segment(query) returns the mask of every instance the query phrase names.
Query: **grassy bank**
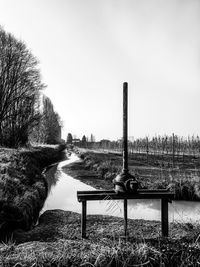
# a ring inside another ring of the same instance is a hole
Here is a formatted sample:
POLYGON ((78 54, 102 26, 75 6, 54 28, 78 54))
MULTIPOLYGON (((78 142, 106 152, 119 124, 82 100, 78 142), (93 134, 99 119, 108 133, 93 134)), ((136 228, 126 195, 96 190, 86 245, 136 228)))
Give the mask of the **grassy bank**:
MULTIPOLYGON (((123 219, 117 217, 97 215, 88 215, 87 220, 87 239, 81 239, 81 225, 80 214, 68 211, 58 210, 50 210, 44 212, 40 217, 37 225, 28 231, 24 231, 19 229, 13 230, 11 238, 3 243, 0 243, 0 266, 4 266, 9 267, 13 266, 18 267, 26 266, 30 267, 55 266, 64 267, 68 266, 103 267, 107 266, 111 267, 150 266, 200 266, 200 225, 188 223, 183 224, 177 223, 170 223, 169 228, 170 238, 161 238, 161 229, 160 222, 156 221, 134 220, 128 220, 128 229, 129 235, 128 239, 124 239, 123 219)), ((102 157, 107 160, 107 155, 93 154, 96 160, 94 164, 91 157, 92 153, 88 152, 80 155, 83 160, 69 166, 66 166, 65 171, 75 177, 98 188, 112 188, 111 177, 121 170, 121 157, 115 155, 114 159, 109 158, 109 165, 113 164, 112 172, 109 173, 105 171, 105 166, 102 162, 102 157), (120 169, 114 169, 117 165, 120 169)), ((38 156, 34 160, 38 161, 38 156)), ((42 161, 36 164, 40 165, 42 161)), ((23 162, 23 166, 27 166, 23 162)))
POLYGON ((57 145, 59 146, 45 146, 17 149, 12 149, 0 148, 0 238, 4 239, 12 233, 14 229, 20 228, 28 231, 36 222, 38 218, 41 209, 47 196, 48 190, 47 182, 42 174, 42 170, 48 165, 61 159, 62 157, 62 151, 65 147, 57 145))
MULTIPOLYGON (((181 158, 176 158, 176 164, 173 168, 171 164, 172 160, 172 156, 168 155, 148 155, 148 161, 145 154, 134 154, 129 157, 129 170, 136 178, 140 184, 140 188, 157 189, 168 188, 174 191, 176 200, 200 200, 200 159, 193 156, 185 156, 184 163, 181 158)), ((79 150, 79 155, 82 161, 73 164, 66 167, 65 171, 74 177, 98 189, 112 189, 113 187, 112 181, 121 170, 122 168, 122 155, 111 153, 99 153, 81 149, 83 150, 79 150)))
POLYGON ((131 220, 128 221, 129 231, 129 240, 123 239, 123 219, 109 216, 102 216, 90 215, 87 220, 88 238, 82 240, 80 234, 80 215, 76 213, 59 210, 47 211, 41 215, 38 225, 32 230, 28 232, 15 232, 16 244, 11 241, 9 243, 0 245, 0 266, 15 266, 18 262, 19 266, 88 266, 102 267, 109 266, 127 267, 132 266, 199 266, 200 256, 199 225, 181 224, 170 224, 170 229, 171 237, 167 239, 160 238, 160 223, 155 221, 131 220))

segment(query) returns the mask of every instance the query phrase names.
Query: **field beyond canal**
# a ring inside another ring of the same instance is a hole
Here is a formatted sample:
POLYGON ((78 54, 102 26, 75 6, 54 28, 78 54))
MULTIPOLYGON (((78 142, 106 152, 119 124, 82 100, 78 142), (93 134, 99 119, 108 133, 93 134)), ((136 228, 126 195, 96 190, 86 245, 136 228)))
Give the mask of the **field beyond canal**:
MULTIPOLYGON (((185 155, 184 158, 180 156, 175 157, 174 167, 172 163, 172 155, 168 154, 160 155, 148 155, 148 159, 146 154, 137 153, 129 155, 129 170, 131 174, 133 174, 139 183, 140 188, 157 189, 162 189, 167 188, 175 193, 175 200, 185 200, 196 201, 200 200, 200 157, 189 155, 185 155)), ((122 155, 118 153, 112 153, 106 152, 106 153, 96 150, 89 150, 80 148, 76 151, 80 157, 81 161, 68 165, 64 170, 73 177, 80 180, 85 183, 92 186, 97 189, 112 189, 113 185, 112 180, 122 171, 122 155)))

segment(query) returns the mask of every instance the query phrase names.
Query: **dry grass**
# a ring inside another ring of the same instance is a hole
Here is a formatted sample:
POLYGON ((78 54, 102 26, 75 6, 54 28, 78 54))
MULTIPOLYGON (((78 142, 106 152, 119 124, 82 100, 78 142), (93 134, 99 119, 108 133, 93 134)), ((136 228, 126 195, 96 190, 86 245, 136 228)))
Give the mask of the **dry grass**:
MULTIPOLYGON (((180 158, 175 168, 172 168, 171 163, 172 160, 169 155, 165 156, 149 155, 148 164, 147 164, 145 155, 138 155, 130 156, 129 161, 129 170, 138 180, 141 188, 156 189, 169 188, 175 192, 175 200, 200 200, 200 171, 199 158, 194 158, 194 156, 186 156, 184 165, 180 158)), ((93 151, 84 151, 84 153, 78 154, 83 161, 67 166, 64 170, 74 177, 83 181, 98 189, 100 188, 107 189, 112 189, 113 187, 112 181, 121 170, 122 166, 122 156, 118 154, 108 153, 97 153, 93 151), (84 176, 82 175, 84 170, 86 172, 84 176)))
POLYGON ((80 232, 80 215, 76 213, 58 210, 46 211, 41 217, 39 225, 29 232, 18 232, 16 242, 20 242, 20 238, 24 239, 22 243, 17 244, 12 241, 0 245, 0 266, 15 266, 18 262, 19 266, 93 266, 97 267, 112 266, 121 266, 125 267, 134 266, 197 266, 200 259, 199 225, 193 225, 192 229, 186 224, 170 224, 170 229, 171 237, 164 239, 160 238, 160 223, 155 221, 129 220, 129 236, 128 240, 123 238, 123 221, 119 218, 108 216, 98 216, 92 215, 88 216, 87 231, 88 235, 88 239, 81 239, 80 232))

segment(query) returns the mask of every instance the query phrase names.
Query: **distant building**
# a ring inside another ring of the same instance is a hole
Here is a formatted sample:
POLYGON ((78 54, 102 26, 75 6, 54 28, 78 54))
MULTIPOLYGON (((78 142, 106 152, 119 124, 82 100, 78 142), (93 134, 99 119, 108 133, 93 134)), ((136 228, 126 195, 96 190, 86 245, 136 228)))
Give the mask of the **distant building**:
POLYGON ((72 140, 72 144, 75 145, 80 145, 81 141, 79 138, 73 138, 72 140))

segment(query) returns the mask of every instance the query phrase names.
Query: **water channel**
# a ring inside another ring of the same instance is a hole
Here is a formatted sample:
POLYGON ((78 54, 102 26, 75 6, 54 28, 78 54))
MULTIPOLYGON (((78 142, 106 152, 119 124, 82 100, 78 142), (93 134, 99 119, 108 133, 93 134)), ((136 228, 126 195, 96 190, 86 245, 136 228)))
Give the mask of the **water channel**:
MULTIPOLYGON (((46 210, 59 209, 77 212, 81 214, 81 204, 77 200, 77 190, 94 190, 94 188, 90 186, 85 184, 78 180, 71 177, 65 173, 62 169, 66 165, 79 160, 76 155, 72 154, 68 160, 63 161, 46 171, 46 175, 48 176, 49 186, 49 194, 46 201, 42 211, 40 212, 42 213, 46 210)), ((195 222, 200 220, 200 202, 188 201, 174 201, 169 204, 169 221, 184 222, 195 222)), ((128 218, 135 219, 156 220, 160 220, 161 215, 160 212, 160 200, 128 200, 128 218)), ((106 200, 108 201, 88 201, 87 214, 95 214, 110 215, 119 217, 123 217, 123 205, 122 201, 106 200)))

